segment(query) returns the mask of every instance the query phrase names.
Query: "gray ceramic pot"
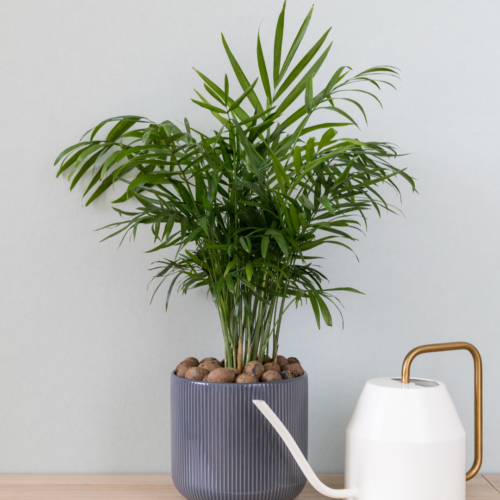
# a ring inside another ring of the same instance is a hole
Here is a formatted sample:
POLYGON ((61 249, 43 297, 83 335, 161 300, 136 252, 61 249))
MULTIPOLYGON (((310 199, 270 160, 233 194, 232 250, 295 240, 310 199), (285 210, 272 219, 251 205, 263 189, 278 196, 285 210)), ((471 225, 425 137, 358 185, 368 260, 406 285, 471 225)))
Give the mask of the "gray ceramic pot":
POLYGON ((288 429, 306 457, 308 440, 308 381, 307 374, 295 379, 277 382, 253 384, 224 384, 197 382, 180 378, 172 373, 171 381, 172 449, 172 476, 174 484, 180 493, 189 500, 291 500, 299 494, 305 485, 306 479, 281 439, 269 423, 251 401, 255 399, 265 400, 288 429))

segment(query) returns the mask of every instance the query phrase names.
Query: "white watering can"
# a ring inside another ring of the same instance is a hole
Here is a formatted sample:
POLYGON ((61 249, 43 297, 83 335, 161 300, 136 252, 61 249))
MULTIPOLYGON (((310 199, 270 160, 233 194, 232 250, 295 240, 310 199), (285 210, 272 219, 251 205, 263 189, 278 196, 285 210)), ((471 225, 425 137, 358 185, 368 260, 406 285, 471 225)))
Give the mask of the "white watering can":
POLYGON ((310 483, 314 488, 327 497, 363 500, 465 500, 465 482, 475 476, 480 468, 482 460, 482 364, 479 352, 473 345, 465 342, 427 345, 415 348, 406 357, 403 364, 401 378, 381 378, 369 380, 364 387, 346 431, 345 489, 331 489, 319 480, 291 435, 276 415, 264 401, 252 401, 278 432, 310 483), (466 349, 473 355, 475 370, 475 457, 471 469, 466 473, 465 432, 449 393, 443 383, 425 379, 410 379, 410 367, 413 360, 420 353, 466 349))

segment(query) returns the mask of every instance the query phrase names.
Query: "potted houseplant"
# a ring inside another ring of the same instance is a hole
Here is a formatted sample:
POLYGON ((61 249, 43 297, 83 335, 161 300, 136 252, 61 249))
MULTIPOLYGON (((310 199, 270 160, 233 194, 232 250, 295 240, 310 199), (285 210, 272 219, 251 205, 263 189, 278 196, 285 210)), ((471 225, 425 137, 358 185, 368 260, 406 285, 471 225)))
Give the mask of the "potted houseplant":
POLYGON ((174 286, 183 292, 206 286, 219 313, 225 360, 187 358, 172 375, 173 478, 177 487, 188 499, 252 499, 264 496, 278 500, 294 498, 304 486, 306 480, 279 439, 252 406, 251 399, 265 399, 285 423, 303 451, 307 453, 307 377, 297 359, 279 357, 279 339, 283 316, 290 304, 310 303, 319 328, 321 320, 331 326, 330 306, 339 309, 335 293, 357 289, 322 287, 326 277, 317 269, 311 249, 330 243, 348 248, 370 209, 392 211, 378 189, 385 184, 397 189, 397 177, 414 186, 413 178, 390 162, 398 156, 394 146, 384 142, 364 142, 338 133, 346 126, 357 125, 348 106, 366 119, 365 113, 355 94, 378 100, 369 87, 376 91, 398 72, 392 67, 376 66, 353 76, 349 67, 338 68, 323 88, 314 89, 314 77, 326 61, 331 45, 326 44, 329 29, 297 63, 294 59, 311 20, 312 8, 287 52, 282 45, 285 16, 284 5, 276 26, 272 66, 266 64, 259 36, 257 40, 258 79, 249 80, 222 36, 222 41, 241 90, 235 93, 226 76, 217 84, 198 70, 205 91, 192 100, 216 118, 219 124, 215 132, 197 131, 186 120, 182 129, 168 120, 158 124, 143 117, 127 115, 105 120, 85 134, 82 141, 64 150, 56 160, 59 175, 66 171, 72 187, 86 181, 87 206, 120 180, 125 192, 112 202, 121 219, 106 227, 114 229, 107 237, 135 235, 139 226, 150 226, 155 241, 152 253, 176 247, 175 257, 157 260, 154 267, 159 286, 168 279, 167 306, 174 286), (316 120, 318 110, 331 114, 327 121, 316 120))

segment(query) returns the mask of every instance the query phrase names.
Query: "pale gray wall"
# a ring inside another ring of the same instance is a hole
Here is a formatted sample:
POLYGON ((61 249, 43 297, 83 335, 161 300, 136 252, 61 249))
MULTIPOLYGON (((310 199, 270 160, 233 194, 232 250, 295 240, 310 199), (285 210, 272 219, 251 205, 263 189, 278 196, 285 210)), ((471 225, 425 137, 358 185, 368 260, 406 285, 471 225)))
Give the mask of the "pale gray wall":
MULTIPOLYGON (((185 356, 222 356, 218 318, 204 292, 174 297, 168 316, 163 311, 163 293, 150 307, 149 268, 152 256, 143 253, 151 243, 150 233, 143 231, 135 244, 99 243, 100 235, 93 230, 117 219, 105 199, 84 210, 79 187, 70 194, 66 180, 55 178, 54 156, 103 118, 124 114, 142 114, 154 120, 189 118, 193 126, 207 130, 213 122, 189 100, 201 86, 192 65, 218 80, 229 69, 220 40, 221 30, 249 74, 256 75, 254 48, 258 26, 268 48, 282 1, 189 0, 9 1, 0 1, 1 78, 0 83, 1 190, 0 303, 0 473, 91 473, 166 472, 170 471, 169 372, 185 356)), ((343 471, 344 429, 366 378, 398 374, 403 357, 414 346, 428 342, 467 340, 476 344, 483 354, 485 369, 485 472, 500 472, 500 352, 499 317, 500 278, 500 167, 498 157, 500 102, 499 84, 500 2, 490 1, 315 1, 315 13, 307 40, 309 44, 331 24, 334 46, 327 67, 347 64, 358 70, 377 64, 397 65, 404 72, 398 91, 383 91, 384 111, 370 105, 371 129, 358 132, 359 137, 393 141, 412 155, 400 161, 418 180, 419 196, 404 190, 403 216, 372 217, 367 237, 355 244, 361 263, 345 251, 325 250, 325 270, 334 286, 353 286, 366 292, 366 296, 344 296, 346 329, 336 320, 333 328, 317 331, 312 313, 306 307, 286 317, 281 345, 283 353, 299 357, 310 374, 310 460, 316 472, 343 471)), ((469 435, 472 429, 472 363, 467 354, 449 353, 416 360, 413 374, 446 381, 469 435)), ((289 0, 288 43, 311 2, 289 0)), ((323 82, 329 75, 323 70, 318 77, 323 82)))

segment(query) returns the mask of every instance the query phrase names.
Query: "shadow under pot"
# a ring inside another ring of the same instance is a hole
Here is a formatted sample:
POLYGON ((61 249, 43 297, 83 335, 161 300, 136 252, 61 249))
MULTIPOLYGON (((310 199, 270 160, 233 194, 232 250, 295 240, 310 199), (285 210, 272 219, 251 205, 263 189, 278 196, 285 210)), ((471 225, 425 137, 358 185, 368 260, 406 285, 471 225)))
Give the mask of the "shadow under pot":
POLYGON ((177 490, 188 500, 292 500, 302 491, 306 482, 305 477, 280 437, 252 402, 257 399, 267 402, 289 431, 303 453, 307 458, 308 434, 308 380, 307 373, 298 378, 276 382, 249 384, 222 384, 192 381, 178 377, 172 372, 171 384, 172 479, 177 490))

